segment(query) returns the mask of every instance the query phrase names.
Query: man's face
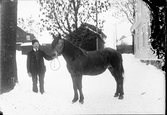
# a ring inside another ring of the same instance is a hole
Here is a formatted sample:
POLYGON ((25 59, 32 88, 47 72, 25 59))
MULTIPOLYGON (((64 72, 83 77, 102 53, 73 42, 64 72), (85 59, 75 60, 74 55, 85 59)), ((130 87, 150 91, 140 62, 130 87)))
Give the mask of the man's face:
POLYGON ((39 49, 39 43, 37 42, 36 41, 33 45, 34 50, 35 49, 39 49))

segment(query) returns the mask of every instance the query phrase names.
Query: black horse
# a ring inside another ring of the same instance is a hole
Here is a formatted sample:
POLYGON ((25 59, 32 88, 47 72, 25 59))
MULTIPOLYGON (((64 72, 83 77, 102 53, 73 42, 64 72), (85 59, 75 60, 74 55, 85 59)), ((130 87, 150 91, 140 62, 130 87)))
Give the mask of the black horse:
POLYGON ((84 96, 82 90, 82 76, 85 75, 97 75, 102 73, 108 68, 110 72, 111 72, 115 79, 117 84, 116 92, 114 96, 114 97, 118 97, 119 99, 123 99, 124 92, 123 89, 123 72, 124 74, 122 55, 117 51, 111 48, 106 48, 94 51, 86 51, 74 45, 70 42, 68 40, 62 39, 60 34, 57 36, 53 35, 54 40, 53 41, 51 45, 51 51, 58 56, 62 54, 67 64, 67 68, 71 76, 73 82, 74 96, 73 100, 72 101, 73 103, 77 101, 78 99, 78 91, 79 89, 80 98, 79 102, 82 103, 84 102, 84 96))

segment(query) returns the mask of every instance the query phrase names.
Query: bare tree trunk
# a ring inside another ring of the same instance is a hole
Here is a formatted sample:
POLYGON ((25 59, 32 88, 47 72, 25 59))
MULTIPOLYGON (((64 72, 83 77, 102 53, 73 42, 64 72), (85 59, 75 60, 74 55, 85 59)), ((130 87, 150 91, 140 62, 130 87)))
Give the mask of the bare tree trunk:
POLYGON ((4 0, 0 1, 0 94, 7 92, 13 89, 15 85, 17 82, 17 74, 16 57, 16 37, 17 19, 17 0, 4 0))

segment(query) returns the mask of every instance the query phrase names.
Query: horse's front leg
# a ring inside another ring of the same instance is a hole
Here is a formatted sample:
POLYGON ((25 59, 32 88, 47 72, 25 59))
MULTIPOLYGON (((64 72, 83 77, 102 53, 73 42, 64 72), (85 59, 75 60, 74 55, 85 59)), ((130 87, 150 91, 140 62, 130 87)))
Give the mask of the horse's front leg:
POLYGON ((78 74, 72 76, 73 84, 74 93, 74 97, 72 101, 74 104, 78 99, 78 92, 77 92, 79 89, 80 99, 79 101, 82 105, 84 102, 84 98, 82 90, 82 75, 78 74))
POLYGON ((84 96, 82 90, 82 75, 80 75, 76 77, 77 81, 77 90, 78 88, 80 95, 80 99, 79 101, 82 105, 84 102, 84 96))
POLYGON ((74 96, 73 101, 72 99, 72 103, 75 103, 78 99, 77 84, 76 85, 77 80, 76 82, 76 77, 71 75, 73 84, 74 96))

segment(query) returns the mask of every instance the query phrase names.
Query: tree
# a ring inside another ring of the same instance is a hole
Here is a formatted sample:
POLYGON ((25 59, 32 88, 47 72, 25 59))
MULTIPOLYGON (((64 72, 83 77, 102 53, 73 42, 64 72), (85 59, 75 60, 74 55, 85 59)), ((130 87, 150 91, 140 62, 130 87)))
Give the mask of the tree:
POLYGON ((96 25, 96 22, 98 22, 98 25, 102 26, 102 25, 104 21, 99 19, 98 20, 98 21, 96 19, 96 13, 101 13, 107 10, 110 6, 109 0, 102 0, 104 1, 97 0, 97 2, 96 1, 96 0, 55 0, 39 0, 41 7, 42 16, 41 14, 41 20, 43 23, 43 27, 46 27, 49 32, 53 33, 56 31, 63 34, 64 36, 68 36, 66 35, 71 34, 72 31, 77 29, 81 24, 86 22, 90 22, 90 21, 96 25), (96 3, 97 3, 97 7, 96 7, 96 3), (96 9, 97 8, 97 11, 96 9))
POLYGON ((113 16, 117 18, 121 18, 123 20, 127 20, 132 24, 134 23, 135 15, 136 6, 135 8, 136 0, 113 0, 112 2, 112 6, 114 10, 115 9, 113 13, 113 16))
MULTIPOLYGON (((134 24, 135 16, 136 8, 135 4, 136 6, 136 0, 113 0, 112 4, 113 8, 114 9, 115 9, 113 13, 113 16, 120 19, 121 17, 121 20, 127 20, 132 24, 134 24)), ((134 32, 136 31, 132 31, 132 51, 134 54, 134 35, 135 33, 134 32)))
POLYGON ((3 93, 7 92, 13 89, 15 85, 17 82, 17 74, 16 57, 16 36, 17 18, 17 0, 12 0, 14 1, 8 0, 2 0, 4 1, 0 1, 0 15, 1 13, 0 22, 0 59, 0 94, 3 93))
POLYGON ((25 31, 29 33, 31 33, 35 35, 36 36, 40 36, 40 33, 42 29, 41 30, 41 26, 40 23, 35 20, 34 20, 32 16, 29 17, 25 19, 23 18, 18 18, 17 21, 17 26, 21 28, 25 31))
POLYGON ((167 29, 166 20, 166 16, 167 4, 166 0, 157 1, 151 0, 143 0, 148 6, 151 12, 151 34, 150 39, 151 45, 155 54, 159 57, 158 58, 163 60, 164 64, 162 68, 164 71, 165 69, 165 64, 166 50, 167 46, 166 45, 167 34, 166 27, 167 29))

